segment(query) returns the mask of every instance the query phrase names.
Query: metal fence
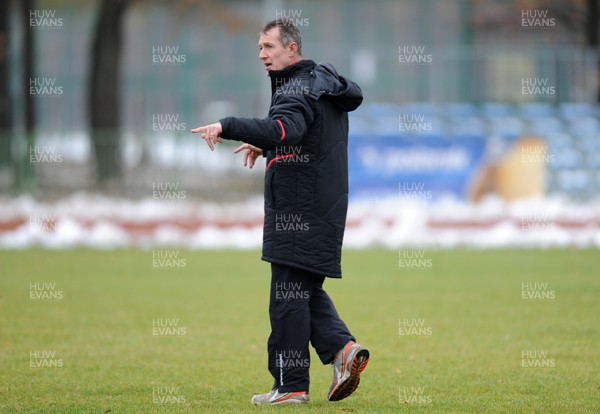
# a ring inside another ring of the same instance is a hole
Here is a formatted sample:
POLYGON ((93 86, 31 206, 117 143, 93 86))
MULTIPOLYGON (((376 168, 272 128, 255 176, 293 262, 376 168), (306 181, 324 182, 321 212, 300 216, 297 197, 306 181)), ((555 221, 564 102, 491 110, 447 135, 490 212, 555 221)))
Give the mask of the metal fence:
MULTIPOLYGON (((282 10, 265 7, 268 2, 256 1, 232 1, 225 5, 213 4, 209 7, 171 7, 166 3, 134 4, 128 12, 125 24, 122 70, 122 112, 121 151, 125 174, 111 189, 127 194, 143 194, 155 174, 180 180, 200 194, 218 194, 221 181, 230 182, 232 194, 238 188, 260 189, 260 178, 242 174, 238 159, 229 154, 230 150, 209 154, 188 130, 226 115, 245 116, 265 116, 270 92, 264 72, 257 58, 257 30, 265 20, 275 17, 282 10)), ((305 55, 318 61, 331 61, 340 72, 356 80, 363 89, 366 103, 406 104, 417 101, 432 104, 464 103, 481 107, 494 102, 517 104, 539 102, 556 106, 564 102, 595 103, 598 97, 598 51, 579 46, 554 46, 547 44, 467 44, 464 34, 466 2, 459 0, 444 3, 379 1, 376 8, 369 2, 350 0, 340 9, 338 2, 269 2, 302 19, 305 55)), ((59 29, 36 29, 37 80, 59 86, 61 93, 36 96, 37 124, 34 141, 39 150, 61 155, 62 163, 37 163, 33 166, 37 172, 35 186, 40 194, 95 189, 95 160, 87 126, 86 101, 90 43, 95 10, 88 3, 72 4, 55 10, 64 23, 59 29)), ((22 106, 22 98, 26 92, 16 80, 19 73, 19 37, 16 30, 11 46, 12 93, 17 107, 22 106)), ((31 152, 21 131, 22 113, 16 110, 12 153, 15 159, 26 163, 31 152)), ((12 169, 0 169, 0 189, 5 192, 14 191, 14 168, 27 168, 18 165, 12 169)), ((18 25, 16 16, 11 16, 12 25, 18 25)))

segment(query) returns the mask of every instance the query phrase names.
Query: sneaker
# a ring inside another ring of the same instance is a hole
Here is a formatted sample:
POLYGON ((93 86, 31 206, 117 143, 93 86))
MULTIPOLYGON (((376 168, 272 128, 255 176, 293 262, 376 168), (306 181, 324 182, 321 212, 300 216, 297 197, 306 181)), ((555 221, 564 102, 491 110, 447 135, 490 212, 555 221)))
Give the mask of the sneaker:
POLYGON ((275 388, 266 394, 257 394, 253 396, 251 400, 252 404, 258 405, 263 404, 270 404, 274 405, 279 404, 294 404, 307 403, 310 401, 308 392, 303 391, 297 392, 291 392, 281 393, 275 388))
POLYGON ((355 391, 359 384, 360 380, 359 376, 366 366, 369 359, 369 350, 350 340, 336 355, 332 363, 333 373, 333 380, 327 396, 329 401, 339 401, 349 396, 355 391))

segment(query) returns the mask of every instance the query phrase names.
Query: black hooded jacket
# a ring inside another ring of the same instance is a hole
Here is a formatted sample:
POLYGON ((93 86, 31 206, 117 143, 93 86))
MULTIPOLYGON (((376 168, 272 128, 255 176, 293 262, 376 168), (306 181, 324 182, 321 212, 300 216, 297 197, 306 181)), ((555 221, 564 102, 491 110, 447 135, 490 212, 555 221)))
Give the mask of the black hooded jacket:
POLYGON ((302 60, 279 71, 271 71, 272 97, 268 117, 261 119, 239 118, 230 117, 221 119, 223 138, 242 141, 261 148, 266 156, 265 190, 265 214, 262 259, 269 262, 301 268, 328 277, 341 277, 341 253, 348 203, 348 162, 347 158, 348 124, 347 112, 355 110, 362 102, 362 91, 355 83, 338 75, 331 64, 317 64, 311 60, 302 60))

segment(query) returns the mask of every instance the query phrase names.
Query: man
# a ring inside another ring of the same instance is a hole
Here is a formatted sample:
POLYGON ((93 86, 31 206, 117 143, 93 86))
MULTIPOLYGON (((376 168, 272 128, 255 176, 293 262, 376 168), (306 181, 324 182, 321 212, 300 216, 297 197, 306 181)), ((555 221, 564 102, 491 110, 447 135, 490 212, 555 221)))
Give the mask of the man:
POLYGON ((362 92, 356 84, 338 75, 330 64, 318 64, 302 57, 300 32, 291 20, 279 19, 267 23, 261 30, 259 41, 259 56, 271 81, 272 98, 268 117, 263 119, 225 118, 216 123, 194 129, 193 133, 201 133, 211 150, 224 138, 245 142, 233 152, 244 152, 244 164, 252 168, 259 156, 266 156, 265 191, 265 214, 262 259, 271 263, 271 289, 269 311, 272 331, 268 341, 268 368, 274 379, 274 385, 270 393, 253 395, 252 404, 304 403, 309 401, 309 340, 324 364, 333 364, 333 380, 327 396, 331 402, 347 398, 358 387, 360 374, 368 363, 369 351, 357 344, 322 287, 325 277, 341 278, 341 252, 348 202, 348 173, 347 166, 348 112, 357 108, 362 103, 362 92))

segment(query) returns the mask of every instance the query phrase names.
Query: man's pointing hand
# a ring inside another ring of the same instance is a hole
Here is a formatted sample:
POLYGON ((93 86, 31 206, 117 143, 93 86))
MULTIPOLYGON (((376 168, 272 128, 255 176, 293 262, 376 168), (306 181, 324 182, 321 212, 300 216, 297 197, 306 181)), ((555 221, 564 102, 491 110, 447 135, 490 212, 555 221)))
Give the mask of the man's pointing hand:
POLYGON ((220 122, 219 122, 199 127, 191 130, 192 133, 202 133, 201 137, 206 141, 211 151, 214 151, 214 145, 219 142, 223 142, 222 138, 219 137, 222 132, 222 127, 220 122))

